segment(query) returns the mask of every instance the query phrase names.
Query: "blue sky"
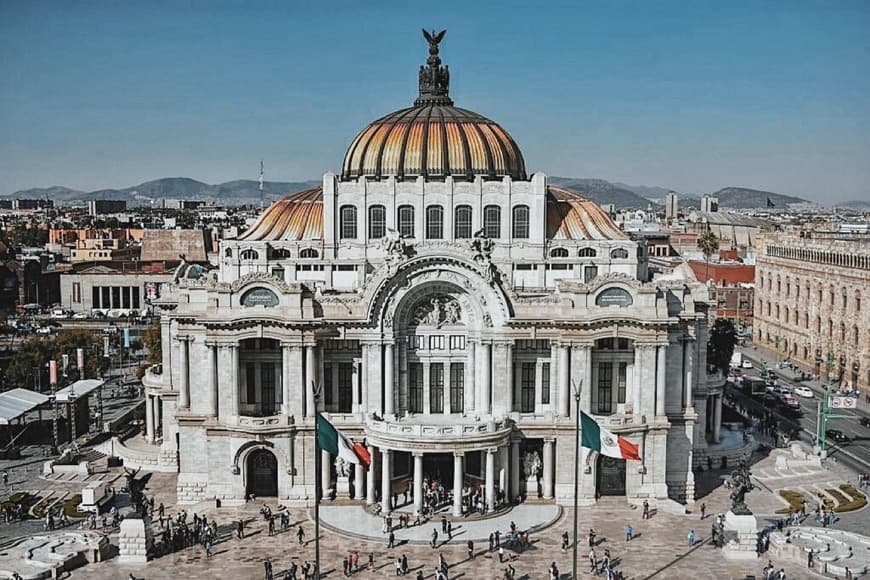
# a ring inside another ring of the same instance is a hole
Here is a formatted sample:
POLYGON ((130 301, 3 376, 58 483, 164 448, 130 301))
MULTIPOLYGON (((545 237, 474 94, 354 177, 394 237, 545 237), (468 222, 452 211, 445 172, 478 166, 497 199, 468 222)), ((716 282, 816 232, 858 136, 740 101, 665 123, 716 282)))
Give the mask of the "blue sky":
POLYGON ((427 53, 419 28, 448 28, 441 55, 451 69, 451 94, 457 104, 499 121, 521 145, 529 170, 564 176, 592 177, 704 193, 729 185, 747 186, 823 200, 870 199, 870 1, 692 2, 362 2, 80 1, 0 0, 0 195, 22 188, 59 184, 84 189, 128 186, 162 176, 187 176, 209 182, 256 177, 260 157, 265 159, 268 180, 317 179, 324 171, 339 171, 344 151, 356 133, 375 117, 409 105, 416 96, 416 74, 427 53))

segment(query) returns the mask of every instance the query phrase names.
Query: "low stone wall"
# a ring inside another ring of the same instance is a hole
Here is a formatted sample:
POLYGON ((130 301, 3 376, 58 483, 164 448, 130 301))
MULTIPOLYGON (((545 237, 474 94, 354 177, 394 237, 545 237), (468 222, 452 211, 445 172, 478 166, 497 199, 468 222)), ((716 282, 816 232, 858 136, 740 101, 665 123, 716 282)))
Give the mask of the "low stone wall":
POLYGON ((133 469, 141 469, 145 471, 158 472, 175 472, 177 469, 175 462, 169 463, 163 455, 165 455, 160 448, 155 447, 153 452, 133 449, 127 446, 116 437, 112 438, 98 445, 96 449, 102 453, 111 456, 115 456, 123 459, 125 467, 133 469))
POLYGON ((180 474, 177 483, 177 500, 179 504, 184 505, 196 504, 207 499, 207 475, 193 474, 180 474))
POLYGON ((49 475, 57 473, 74 473, 84 475, 90 475, 91 471, 87 461, 80 462, 75 464, 57 464, 54 459, 43 464, 43 475, 49 475))

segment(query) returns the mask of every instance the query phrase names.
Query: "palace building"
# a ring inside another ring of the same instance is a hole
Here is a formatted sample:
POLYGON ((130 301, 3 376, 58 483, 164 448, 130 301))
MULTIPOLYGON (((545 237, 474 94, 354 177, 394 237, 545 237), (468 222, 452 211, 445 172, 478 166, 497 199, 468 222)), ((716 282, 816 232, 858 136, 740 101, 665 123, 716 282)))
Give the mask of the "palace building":
POLYGON ((160 447, 159 468, 178 472, 178 496, 183 504, 218 497, 225 505, 244 502, 247 495, 272 496, 285 505, 307 506, 315 499, 315 410, 370 451, 374 465, 352 469, 328 456, 322 463, 323 489, 365 505, 383 501, 410 486, 418 506, 423 477, 440 480, 447 489, 479 488, 490 504, 501 494, 513 501, 531 497, 567 504, 572 503, 577 405, 606 428, 640 445, 642 463, 601 458, 581 450, 580 503, 593 503, 599 495, 622 495, 631 501, 694 500, 693 468, 718 437, 723 383, 707 376, 706 349, 709 302, 706 288, 689 277, 648 281, 646 249, 628 238, 599 206, 574 192, 549 185, 543 173, 528 174, 520 147, 498 123, 454 104, 449 95, 449 71, 439 58, 440 35, 429 35, 429 58, 419 71, 419 95, 412 106, 376 119, 351 140, 339 173, 325 173, 319 187, 294 193, 271 205, 239 239, 220 242, 219 267, 209 272, 183 264, 155 302, 162 329, 162 362, 145 375, 147 438, 160 447))

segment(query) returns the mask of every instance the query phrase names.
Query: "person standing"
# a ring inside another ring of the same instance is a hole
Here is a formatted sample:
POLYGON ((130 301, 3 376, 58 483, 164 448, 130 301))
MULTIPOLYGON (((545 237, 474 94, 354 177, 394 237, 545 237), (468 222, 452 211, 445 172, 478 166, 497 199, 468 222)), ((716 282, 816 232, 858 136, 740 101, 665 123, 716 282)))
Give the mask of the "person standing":
POLYGON ((492 532, 489 534, 488 543, 488 552, 492 552, 494 548, 494 535, 492 532))
POLYGON ((649 504, 648 500, 645 499, 643 502, 643 512, 642 519, 649 519, 649 504))
POLYGON ((299 545, 303 545, 304 541, 304 537, 305 535, 304 530, 301 524, 300 523, 297 533, 298 543, 299 545))
POLYGON ((474 558, 474 544, 472 540, 468 540, 467 545, 467 556, 469 560, 474 558))
POLYGON ((500 541, 500 531, 497 529, 495 532, 495 544, 496 548, 499 548, 501 546, 500 541))
POLYGON ((625 529, 625 539, 627 543, 633 539, 633 529, 631 525, 632 524, 628 524, 625 529))
POLYGON ((447 521, 447 523, 446 532, 448 537, 448 541, 452 539, 452 522, 447 521))
POLYGON ((597 558, 595 552, 594 547, 590 549, 588 556, 590 568, 590 572, 597 575, 597 558))
POLYGON ((690 547, 694 546, 695 540, 696 540, 696 536, 694 530, 690 530, 690 531, 687 536, 688 546, 690 547))
POLYGON ((700 520, 704 520, 706 516, 706 503, 702 502, 700 506, 700 520))
POLYGON ((433 530, 431 540, 431 546, 434 550, 437 546, 438 537, 438 533, 437 528, 433 528, 433 530))
POLYGON ((406 555, 404 553, 401 558, 402 570, 403 575, 404 575, 408 574, 409 570, 408 560, 406 555))
POLYGON ((388 538, 388 549, 393 549, 395 546, 395 536, 394 532, 390 531, 388 538))
POLYGON ((398 576, 402 575, 402 563, 401 558, 397 557, 395 561, 395 575, 398 576))
POLYGON ((569 548, 570 543, 568 531, 564 531, 562 535, 562 542, 561 547, 562 551, 567 551, 569 548))
POLYGON ((503 563, 505 555, 504 547, 499 545, 498 552, 499 563, 503 563))

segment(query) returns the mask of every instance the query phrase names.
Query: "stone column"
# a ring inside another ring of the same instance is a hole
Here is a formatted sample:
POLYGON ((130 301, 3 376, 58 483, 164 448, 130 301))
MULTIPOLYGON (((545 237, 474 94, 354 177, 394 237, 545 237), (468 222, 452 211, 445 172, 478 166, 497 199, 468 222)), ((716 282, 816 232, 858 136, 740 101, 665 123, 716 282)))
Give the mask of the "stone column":
POLYGON ((415 512, 422 512, 423 488, 423 452, 413 452, 413 504, 415 512))
POLYGON ((146 440, 149 444, 153 444, 155 439, 154 435, 155 431, 154 426, 154 418, 152 398, 149 394, 146 398, 145 412, 146 410, 146 440))
POLYGON ((492 409, 491 404, 491 354, 492 344, 483 342, 480 346, 480 365, 481 381, 479 393, 480 399, 478 407, 483 415, 491 414, 492 409))
POLYGON ((477 403, 475 395, 477 391, 476 374, 475 354, 476 346, 474 342, 469 341, 466 343, 467 353, 467 357, 465 369, 465 412, 470 415, 472 411, 478 411, 477 403))
POLYGON ((188 352, 190 337, 179 337, 179 376, 179 390, 178 405, 179 409, 189 410, 190 406, 189 371, 189 354, 188 352))
POLYGON ((292 344, 281 342, 282 354, 282 398, 281 413, 286 416, 292 415, 291 400, 291 383, 293 379, 291 372, 291 352, 292 344))
POLYGON ((369 468, 368 480, 366 490, 366 505, 374 505, 376 502, 375 472, 376 466, 376 456, 377 450, 373 445, 369 445, 368 450, 372 463, 369 468))
POLYGON ((580 352, 580 359, 582 366, 582 372, 579 374, 583 384, 576 385, 581 389, 581 395, 580 406, 583 411, 590 413, 592 404, 592 393, 593 389, 592 380, 592 344, 584 344, 579 346, 580 352))
POLYGON ((514 409, 514 390, 515 392, 512 344, 509 343, 504 345, 505 369, 506 373, 505 380, 506 385, 505 394, 504 410, 505 414, 511 413, 514 409))
POLYGON ((161 343, 163 346, 161 355, 162 371, 162 376, 165 378, 164 387, 172 389, 174 387, 171 370, 172 364, 172 345, 170 329, 171 322, 168 317, 162 316, 160 320, 161 332, 161 343))
POLYGON ((352 404, 351 411, 355 414, 360 412, 360 381, 359 370, 360 366, 358 358, 353 360, 352 381, 352 404))
POLYGON ((562 344, 557 347, 558 353, 558 373, 559 377, 558 384, 559 387, 558 392, 559 399, 558 414, 563 417, 567 417, 569 413, 571 395, 569 357, 569 346, 562 344))
POLYGON ((631 395, 633 413, 636 417, 640 417, 642 413, 642 392, 643 384, 641 380, 642 366, 644 361, 643 354, 643 348, 635 343, 634 348, 634 358, 631 370, 631 384, 632 388, 631 395))
POLYGON ((720 443, 720 434, 722 410, 722 396, 718 395, 715 398, 715 403, 713 421, 713 443, 720 443))
POLYGON ((656 385, 656 392, 655 413, 657 417, 661 417, 665 415, 666 390, 666 363, 667 345, 657 345, 657 352, 656 385))
POLYGON ((297 423, 304 416, 305 410, 305 387, 303 383, 303 372, 304 368, 303 353, 303 348, 299 343, 289 345, 289 368, 285 373, 288 379, 284 389, 285 401, 289 413, 297 423), (285 398, 289 396, 289 400, 285 398))
POLYGON ((391 497, 392 493, 391 478, 391 450, 387 449, 382 449, 381 452, 382 462, 381 466, 382 470, 381 491, 381 497, 382 513, 385 515, 391 511, 391 497))
POLYGON ((325 450, 321 450, 321 473, 322 495, 324 498, 329 496, 329 491, 332 487, 331 476, 331 471, 332 463, 331 454, 325 450))
POLYGON ((365 470, 364 466, 360 463, 355 464, 354 493, 354 499, 359 501, 365 498, 364 492, 365 470))
POLYGON ((685 342, 686 357, 685 358, 685 394, 684 407, 685 411, 689 412, 693 410, 693 381, 694 351, 695 340, 691 338, 687 338, 685 342))
POLYGON ((464 476, 463 469, 463 461, 464 453, 460 452, 454 452, 453 456, 454 460, 453 489, 453 516, 458 517, 462 515, 462 496, 464 476))
POLYGON ((392 343, 384 344, 385 351, 384 354, 384 414, 389 416, 394 414, 394 347, 392 343))
POLYGON ((207 353, 207 409, 206 414, 211 417, 217 417, 218 413, 218 399, 217 362, 217 345, 212 342, 206 343, 207 353))
POLYGON ((485 451, 486 455, 485 462, 485 500, 487 507, 487 511, 494 509, 495 487, 495 457, 496 449, 490 448, 485 451))
POLYGON ((537 360, 535 364, 535 381, 534 386, 535 390, 534 395, 534 410, 535 414, 542 414, 543 412, 542 394, 543 390, 543 383, 542 379, 543 375, 542 368, 543 370, 543 363, 541 360, 537 360))
POLYGON ((154 426, 155 440, 161 437, 162 420, 161 397, 157 396, 153 396, 153 420, 154 426))
POLYGON ((305 413, 306 417, 314 417, 315 413, 314 382, 318 380, 316 374, 314 345, 309 345, 305 347, 305 413))
POLYGON ((542 491, 544 499, 552 499, 554 495, 554 439, 544 439, 543 456, 542 491))
POLYGON ((239 416, 239 344, 234 344, 230 346, 231 354, 231 362, 232 366, 231 373, 231 412, 235 417, 239 416))
POLYGON ((507 495, 509 492, 509 448, 507 444, 499 448, 499 489, 507 495))
POLYGON ((519 441, 513 441, 511 445, 510 466, 510 488, 508 494, 510 502, 514 500, 520 495, 520 448, 519 441))

